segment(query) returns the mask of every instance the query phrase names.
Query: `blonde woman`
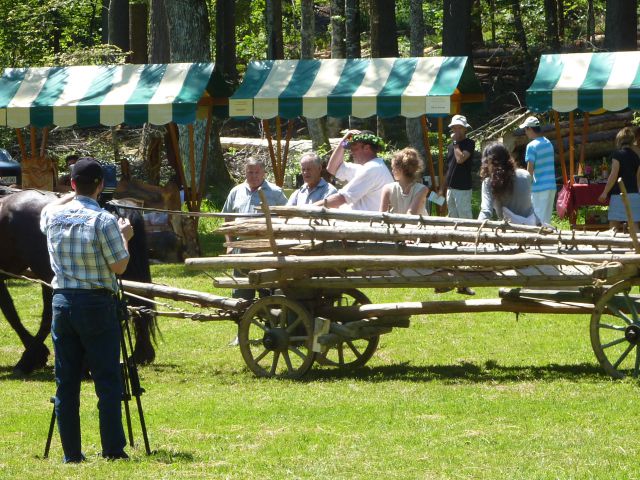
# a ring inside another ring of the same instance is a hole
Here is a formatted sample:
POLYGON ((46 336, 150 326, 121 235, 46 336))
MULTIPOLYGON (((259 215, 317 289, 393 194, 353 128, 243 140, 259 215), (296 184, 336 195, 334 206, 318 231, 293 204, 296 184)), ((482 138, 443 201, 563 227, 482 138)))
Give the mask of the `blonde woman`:
POLYGON ((426 198, 429 193, 429 189, 419 181, 421 174, 424 169, 424 163, 419 153, 414 148, 406 148, 395 153, 392 158, 391 165, 392 175, 396 181, 383 187, 380 211, 405 214, 428 215, 426 208, 426 198))

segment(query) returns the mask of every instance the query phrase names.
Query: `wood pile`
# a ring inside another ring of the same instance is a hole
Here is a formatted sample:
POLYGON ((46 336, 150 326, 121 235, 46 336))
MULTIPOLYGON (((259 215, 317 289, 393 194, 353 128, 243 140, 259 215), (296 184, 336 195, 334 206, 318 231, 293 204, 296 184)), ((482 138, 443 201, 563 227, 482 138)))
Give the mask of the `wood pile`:
POLYGON ((580 232, 511 224, 500 221, 480 221, 371 212, 344 211, 319 207, 275 207, 265 210, 265 217, 239 219, 220 228, 222 233, 239 239, 228 244, 244 252, 212 258, 188 258, 186 264, 189 269, 222 270, 237 269, 248 272, 246 276, 227 276, 214 279, 216 286, 238 288, 338 289, 368 287, 444 287, 503 286, 540 287, 583 286, 609 284, 635 275, 640 264, 640 254, 635 253, 630 235, 610 232, 580 232))

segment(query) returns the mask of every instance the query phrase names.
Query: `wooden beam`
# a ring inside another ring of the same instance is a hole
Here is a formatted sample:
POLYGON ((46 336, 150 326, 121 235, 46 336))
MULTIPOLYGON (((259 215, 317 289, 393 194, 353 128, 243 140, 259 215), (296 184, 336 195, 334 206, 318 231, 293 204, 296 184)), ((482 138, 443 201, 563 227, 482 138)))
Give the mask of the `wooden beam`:
POLYGON ((568 178, 567 171, 566 162, 564 154, 564 147, 563 140, 560 127, 559 114, 557 111, 553 111, 555 127, 556 139, 556 147, 558 151, 563 179, 563 183, 566 184, 568 183, 568 178))

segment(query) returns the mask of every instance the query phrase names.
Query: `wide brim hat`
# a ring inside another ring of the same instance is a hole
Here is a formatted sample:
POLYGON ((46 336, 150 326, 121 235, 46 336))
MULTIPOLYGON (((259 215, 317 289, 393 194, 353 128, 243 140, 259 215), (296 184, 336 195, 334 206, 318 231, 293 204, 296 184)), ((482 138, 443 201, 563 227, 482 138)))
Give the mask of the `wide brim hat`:
POLYGON ((469 123, 467 121, 466 117, 462 115, 454 115, 449 125, 447 126, 450 128, 453 126, 458 125, 466 128, 470 128, 471 127, 469 123))

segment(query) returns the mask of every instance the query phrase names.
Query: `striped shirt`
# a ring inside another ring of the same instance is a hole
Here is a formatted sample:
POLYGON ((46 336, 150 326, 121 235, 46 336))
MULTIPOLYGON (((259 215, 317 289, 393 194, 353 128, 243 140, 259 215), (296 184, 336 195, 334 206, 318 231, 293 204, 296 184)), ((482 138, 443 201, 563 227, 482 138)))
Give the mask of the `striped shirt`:
POLYGON ((532 192, 538 192, 550 190, 556 190, 555 169, 555 156, 553 144, 545 137, 541 136, 532 140, 526 147, 525 162, 533 164, 533 175, 532 192))
POLYGON ((41 231, 46 235, 50 261, 54 275, 51 286, 55 289, 86 289, 105 288, 116 292, 118 287, 115 275, 108 266, 129 257, 115 217, 101 208, 95 200, 82 196, 78 196, 67 204, 45 206, 41 214, 40 225, 41 231))

